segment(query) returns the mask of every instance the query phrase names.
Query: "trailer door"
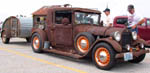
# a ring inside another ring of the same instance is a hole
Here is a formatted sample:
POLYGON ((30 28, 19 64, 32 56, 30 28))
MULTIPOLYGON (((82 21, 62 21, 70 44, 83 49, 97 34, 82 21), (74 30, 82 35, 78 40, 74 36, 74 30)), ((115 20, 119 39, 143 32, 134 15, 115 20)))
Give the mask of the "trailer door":
POLYGON ((17 18, 12 18, 11 21, 11 36, 13 37, 17 37, 18 35, 18 22, 17 18))

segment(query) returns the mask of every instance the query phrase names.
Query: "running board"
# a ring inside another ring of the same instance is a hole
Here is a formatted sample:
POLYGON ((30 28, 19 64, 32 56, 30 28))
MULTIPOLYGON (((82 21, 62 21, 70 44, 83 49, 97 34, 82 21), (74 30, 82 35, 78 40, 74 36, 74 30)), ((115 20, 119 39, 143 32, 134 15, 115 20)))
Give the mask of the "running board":
POLYGON ((50 52, 62 55, 67 56, 78 59, 81 58, 82 58, 84 57, 78 54, 68 52, 55 49, 44 49, 44 51, 50 52))

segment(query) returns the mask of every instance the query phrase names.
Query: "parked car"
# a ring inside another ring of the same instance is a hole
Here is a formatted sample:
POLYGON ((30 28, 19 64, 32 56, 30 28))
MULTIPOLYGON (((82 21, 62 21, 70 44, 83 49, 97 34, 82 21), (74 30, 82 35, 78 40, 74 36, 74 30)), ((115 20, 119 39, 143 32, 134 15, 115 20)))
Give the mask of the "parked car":
POLYGON ((24 38, 28 41, 26 42, 30 42, 31 32, 32 32, 33 22, 32 18, 24 17, 20 17, 20 18, 13 16, 9 17, 4 21, 2 28, 1 39, 2 37, 2 42, 6 44, 9 43, 11 37, 12 38, 16 37, 23 38, 24 38))
POLYGON ((32 37, 31 42, 32 48, 35 53, 40 53, 44 51, 52 52, 58 54, 68 56, 75 58, 83 58, 87 56, 91 56, 94 63, 98 68, 108 70, 106 69, 111 69, 115 64, 116 60, 121 59, 125 61, 129 61, 133 63, 138 63, 145 59, 145 54, 149 52, 149 50, 145 49, 145 46, 150 46, 149 44, 148 44, 143 40, 137 37, 137 34, 125 28, 106 27, 102 27, 100 24, 100 20, 101 12, 96 10, 89 9, 83 8, 79 8, 69 7, 65 5, 66 6, 55 6, 43 7, 33 13, 33 22, 32 37))
MULTIPOLYGON (((150 34, 148 34, 150 31, 150 18, 145 18, 146 21, 144 21, 146 22, 138 26, 138 35, 143 39, 148 42, 150 42, 150 34)), ((125 23, 127 23, 128 19, 128 17, 126 16, 118 16, 114 18, 114 23, 113 21, 114 27, 124 28, 125 27, 125 23)))

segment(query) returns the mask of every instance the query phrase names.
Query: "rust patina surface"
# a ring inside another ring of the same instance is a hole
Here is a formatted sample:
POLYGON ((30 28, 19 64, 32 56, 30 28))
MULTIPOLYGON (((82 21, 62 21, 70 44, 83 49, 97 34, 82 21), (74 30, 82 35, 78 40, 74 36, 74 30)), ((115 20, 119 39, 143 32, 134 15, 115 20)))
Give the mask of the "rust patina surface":
MULTIPOLYGON (((126 33, 131 34, 131 33, 128 29, 124 28, 108 27, 103 27, 99 25, 88 24, 78 24, 78 26, 75 22, 75 12, 81 12, 90 13, 94 13, 99 15, 99 23, 100 25, 100 18, 101 12, 97 10, 88 9, 84 8, 80 8, 66 7, 62 7, 59 5, 57 5, 53 6, 49 6, 43 7, 35 12, 33 13, 33 17, 40 16, 45 16, 46 18, 46 24, 42 25, 45 27, 41 29, 36 27, 33 27, 32 32, 32 34, 36 33, 40 33, 42 35, 43 32, 44 36, 44 38, 43 36, 44 41, 49 41, 51 45, 54 49, 48 51, 52 52, 65 55, 74 57, 75 56, 75 58, 81 58, 91 53, 91 52, 93 48, 96 44, 101 42, 105 42, 111 45, 114 50, 121 53, 122 52, 127 51, 123 48, 125 47, 123 42, 124 39, 128 41, 133 43, 129 44, 130 45, 134 47, 138 44, 142 42, 145 46, 148 45, 146 42, 139 39, 138 39, 135 41, 133 41, 133 39, 128 40, 130 39, 127 38, 129 37, 131 38, 132 36, 127 36, 123 38, 123 35, 126 33), (90 33, 95 37, 95 41, 90 48, 90 49, 86 54, 82 55, 78 55, 76 51, 74 45, 75 47, 75 40, 74 40, 77 35, 78 34, 82 32, 86 32, 90 33), (70 11, 71 13, 71 23, 67 25, 61 24, 57 24, 55 23, 56 19, 55 12, 57 11, 70 11), (117 41, 113 39, 113 33, 115 32, 119 32, 121 35, 121 41, 117 42, 117 41), (41 33, 40 31, 44 31, 41 33), (101 38, 96 38, 99 37, 101 38), (73 54, 75 55, 71 55, 72 54, 73 54)), ((35 23, 36 18, 35 20, 34 18, 34 25, 39 25, 35 23)), ((141 54, 140 52, 139 55, 141 54)))

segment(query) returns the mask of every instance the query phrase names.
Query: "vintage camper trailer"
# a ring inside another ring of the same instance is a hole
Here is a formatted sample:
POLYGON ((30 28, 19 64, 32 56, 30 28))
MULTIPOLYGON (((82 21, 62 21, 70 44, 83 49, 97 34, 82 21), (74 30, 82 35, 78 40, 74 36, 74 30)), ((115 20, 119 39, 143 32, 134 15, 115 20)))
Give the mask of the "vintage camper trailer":
POLYGON ((10 38, 16 37, 23 38, 24 38, 28 41, 26 42, 30 42, 30 38, 32 30, 33 25, 33 21, 32 17, 28 18, 30 17, 18 17, 12 16, 8 18, 4 21, 2 28, 1 39, 2 37, 2 42, 6 44, 7 43, 9 43, 10 38))

